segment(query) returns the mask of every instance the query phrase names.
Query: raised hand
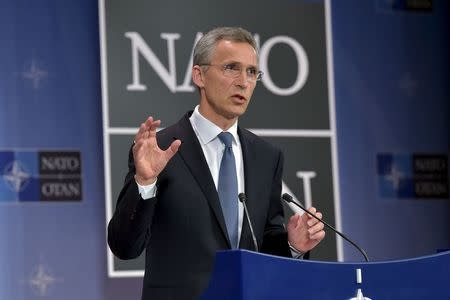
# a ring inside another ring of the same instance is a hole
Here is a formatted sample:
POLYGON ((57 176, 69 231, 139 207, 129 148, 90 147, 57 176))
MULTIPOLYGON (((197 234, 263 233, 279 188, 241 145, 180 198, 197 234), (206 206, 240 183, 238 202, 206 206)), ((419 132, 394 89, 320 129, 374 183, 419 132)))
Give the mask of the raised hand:
POLYGON ((133 154, 136 171, 135 180, 142 185, 148 185, 154 183, 159 174, 161 173, 169 161, 177 152, 181 144, 181 140, 176 140, 165 150, 160 149, 157 143, 156 135, 156 131, 162 122, 159 120, 154 120, 150 116, 145 122, 140 125, 138 132, 135 137, 133 148, 133 154))

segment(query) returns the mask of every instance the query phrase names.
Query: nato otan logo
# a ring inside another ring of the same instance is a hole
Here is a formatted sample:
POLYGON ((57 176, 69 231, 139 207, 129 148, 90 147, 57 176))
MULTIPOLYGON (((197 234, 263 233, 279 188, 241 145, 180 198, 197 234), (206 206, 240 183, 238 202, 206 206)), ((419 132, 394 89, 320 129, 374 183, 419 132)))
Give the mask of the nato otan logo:
POLYGON ((24 202, 47 201, 80 201, 82 197, 81 163, 80 152, 76 151, 0 151, 0 202, 24 202))
POLYGON ((403 198, 419 198, 424 199, 426 198, 445 199, 449 197, 448 169, 448 158, 446 154, 415 153, 411 154, 403 154, 381 153, 377 155, 377 167, 379 190, 380 197, 403 198))

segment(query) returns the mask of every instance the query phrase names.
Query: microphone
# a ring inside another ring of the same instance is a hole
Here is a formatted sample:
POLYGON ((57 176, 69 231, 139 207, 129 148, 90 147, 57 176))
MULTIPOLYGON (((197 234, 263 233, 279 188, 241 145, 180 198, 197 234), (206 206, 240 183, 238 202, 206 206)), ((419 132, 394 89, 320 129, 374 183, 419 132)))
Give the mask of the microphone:
POLYGON ((337 230, 326 222, 320 219, 310 212, 300 204, 294 201, 291 195, 285 193, 282 195, 282 199, 289 203, 293 203, 295 205, 300 208, 311 216, 316 219, 337 234, 343 238, 357 249, 363 255, 366 262, 369 262, 369 259, 367 255, 364 250, 351 240, 342 233, 337 230))
POLYGON ((243 204, 244 209, 246 217, 248 222, 252 237, 255 251, 258 252, 259 252, 259 250, 256 238, 254 233, 252 224, 250 218, 250 217, 246 204, 246 197, 244 193, 239 193, 238 197, 240 202, 243 204))

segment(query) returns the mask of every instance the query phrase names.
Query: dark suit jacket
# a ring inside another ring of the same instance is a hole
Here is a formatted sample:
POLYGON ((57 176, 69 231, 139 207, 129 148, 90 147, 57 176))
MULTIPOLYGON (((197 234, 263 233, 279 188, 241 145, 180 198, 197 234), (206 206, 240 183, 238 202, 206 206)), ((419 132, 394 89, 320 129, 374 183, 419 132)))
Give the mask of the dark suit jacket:
MULTIPOLYGON (((122 259, 132 259, 140 255, 146 248, 146 260, 142 299, 196 299, 208 285, 216 250, 231 249, 219 201, 218 194, 198 140, 191 126, 188 113, 177 123, 159 132, 157 136, 159 146, 164 150, 176 139, 183 141, 178 153, 173 157, 158 178, 157 185, 157 197, 144 201, 140 196, 134 179, 135 169, 131 150, 129 158, 129 171, 126 177, 124 186, 119 196, 115 212, 108 226, 108 242, 113 254, 122 259)), ((282 206, 280 200, 283 159, 282 152, 245 129, 239 128, 238 132, 242 147, 245 175, 245 191, 249 210, 258 244, 262 252, 290 257, 291 255, 287 242, 282 206)), ((254 250, 250 231, 246 219, 244 218, 239 248, 254 250)))

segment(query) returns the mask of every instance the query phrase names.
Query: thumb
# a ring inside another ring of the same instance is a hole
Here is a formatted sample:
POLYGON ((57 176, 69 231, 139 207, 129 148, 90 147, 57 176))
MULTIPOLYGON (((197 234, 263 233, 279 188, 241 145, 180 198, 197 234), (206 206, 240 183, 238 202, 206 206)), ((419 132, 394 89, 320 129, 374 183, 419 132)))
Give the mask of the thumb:
POLYGON ((308 213, 304 212, 303 212, 302 216, 301 216, 303 221, 306 223, 309 219, 310 217, 308 213))
POLYGON ((300 217, 301 216, 297 213, 295 214, 290 218, 288 223, 288 227, 293 227, 294 229, 297 225, 298 221, 300 217))
POLYGON ((173 141, 172 143, 167 150, 165 150, 166 159, 169 160, 177 153, 179 148, 181 144, 181 141, 177 139, 178 140, 173 141))

